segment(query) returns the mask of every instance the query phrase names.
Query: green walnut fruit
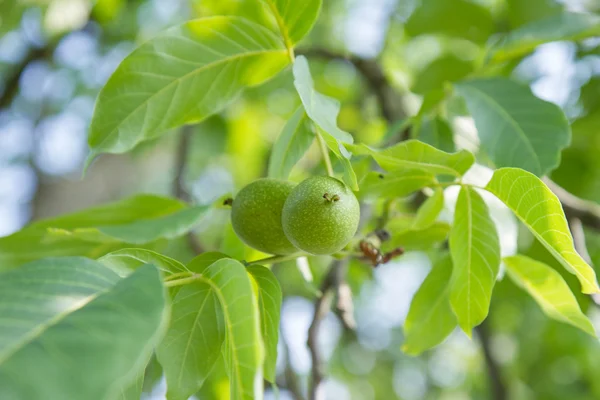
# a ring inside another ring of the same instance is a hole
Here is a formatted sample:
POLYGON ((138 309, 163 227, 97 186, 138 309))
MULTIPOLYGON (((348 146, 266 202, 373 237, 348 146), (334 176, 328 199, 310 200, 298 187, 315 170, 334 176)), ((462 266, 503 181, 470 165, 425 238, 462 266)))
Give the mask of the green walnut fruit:
POLYGON ((231 215, 232 225, 236 234, 249 246, 266 253, 281 255, 299 252, 286 237, 283 231, 281 220, 284 203, 294 187, 293 183, 281 180, 265 178, 257 180, 247 185, 238 193, 233 202, 231 215))
POLYGON ((287 237, 297 248, 312 254, 331 254, 337 252, 347 245, 357 231, 360 215, 359 203, 351 190, 343 182, 331 177, 316 176, 307 179, 296 186, 289 195, 283 208, 282 221, 283 229, 287 237))

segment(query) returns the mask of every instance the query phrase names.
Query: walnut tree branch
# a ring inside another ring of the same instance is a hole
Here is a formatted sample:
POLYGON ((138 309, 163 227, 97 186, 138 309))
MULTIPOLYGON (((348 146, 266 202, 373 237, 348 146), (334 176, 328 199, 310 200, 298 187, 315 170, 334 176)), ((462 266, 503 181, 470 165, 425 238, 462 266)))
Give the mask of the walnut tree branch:
POLYGON ((500 368, 492 353, 488 328, 486 320, 484 322, 475 328, 475 330, 480 341, 484 356, 491 388, 491 393, 494 400, 508 400, 508 395, 507 390, 503 380, 500 368))
MULTIPOLYGON (((189 202, 190 200, 190 196, 185 186, 185 174, 188 158, 189 149, 194 129, 192 125, 187 125, 182 127, 180 134, 180 140, 177 149, 175 160, 176 173, 174 178, 172 191, 176 197, 184 201, 189 202)), ((194 233, 190 231, 187 235, 188 243, 195 254, 199 254, 203 252, 204 248, 194 233)))
POLYGON ((314 308, 314 316, 308 331, 308 338, 307 343, 310 353, 312 362, 311 379, 309 390, 309 400, 320 400, 325 399, 321 388, 321 384, 324 378, 323 365, 322 357, 318 345, 318 339, 321 323, 330 310, 334 299, 346 273, 349 260, 347 259, 333 261, 321 285, 320 290, 322 294, 315 303, 314 308))

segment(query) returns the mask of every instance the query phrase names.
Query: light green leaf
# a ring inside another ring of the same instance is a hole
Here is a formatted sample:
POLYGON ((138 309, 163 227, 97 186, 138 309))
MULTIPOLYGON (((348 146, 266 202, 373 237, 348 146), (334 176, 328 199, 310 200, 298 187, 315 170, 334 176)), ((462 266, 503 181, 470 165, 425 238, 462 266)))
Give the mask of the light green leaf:
POLYGON ((231 399, 249 399, 262 398, 263 383, 262 376, 262 369, 264 357, 264 350, 262 345, 258 302, 253 290, 251 280, 244 267, 240 262, 230 259, 221 259, 207 266, 199 257, 188 263, 188 268, 197 273, 198 281, 209 284, 218 299, 223 311, 226 340, 225 354, 230 382, 231 399))
POLYGON ((278 139, 275 143, 273 147, 269 162, 268 173, 269 177, 280 179, 287 179, 293 167, 302 157, 311 145, 314 139, 314 133, 311 131, 306 113, 303 107, 300 107, 286 123, 278 139))
POLYGON ((439 344, 453 331, 457 324, 449 302, 449 283, 452 272, 452 261, 450 256, 446 255, 436 263, 414 296, 404 325, 405 341, 401 349, 408 354, 417 355, 439 344))
POLYGON ((498 77, 466 81, 456 85, 457 91, 465 100, 477 128, 482 147, 498 167, 518 167, 529 171, 539 176, 543 176, 560 165, 560 151, 569 145, 571 134, 568 122, 563 112, 558 106, 535 97, 528 87, 505 78, 498 77))
POLYGON ((140 220, 160 219, 169 215, 178 213, 186 208, 185 204, 175 199, 151 195, 138 195, 133 197, 55 218, 41 220, 34 223, 14 234, 0 239, 0 270, 4 270, 14 268, 24 263, 45 257, 80 255, 95 258, 123 247, 131 247, 100 234, 96 231, 84 231, 77 235, 61 235, 57 236, 48 232, 51 228, 67 231, 72 231, 79 228, 86 228, 105 227, 117 225, 126 226, 140 220))
POLYGON ((343 147, 342 143, 353 144, 353 138, 349 133, 342 130, 337 126, 337 118, 340 110, 340 106, 339 102, 318 92, 314 88, 314 84, 309 67, 308 62, 304 56, 298 56, 293 64, 294 84, 299 95, 307 115, 317 126, 328 147, 336 156, 341 161, 344 168, 344 181, 354 190, 358 190, 358 183, 350 162, 351 154, 343 147))
POLYGON ((561 264, 571 273, 577 276, 582 286, 582 293, 600 293, 594 270, 589 266, 575 250, 566 219, 560 201, 542 181, 531 173, 515 168, 503 168, 495 171, 493 176, 485 189, 492 193, 510 208, 521 221, 561 264))
POLYGON ((453 225, 450 234, 449 243, 453 266, 453 272, 450 284, 450 302, 459 324, 465 333, 470 337, 472 328, 481 323, 487 316, 493 288, 499 270, 500 260, 500 248, 498 235, 495 225, 490 216, 487 206, 475 189, 463 185, 457 200, 453 225))
MULTIPOLYGON (((186 400, 200 389, 221 354, 221 348, 225 339, 225 330, 223 322, 223 311, 217 293, 210 282, 203 280, 198 280, 179 289, 174 297, 172 305, 172 316, 169 328, 163 340, 157 348, 157 357, 163 367, 167 382, 167 396, 169 400, 186 400)), ((197 272, 209 266, 225 256, 219 253, 204 253, 195 259, 190 269, 197 272)))
POLYGON ((138 248, 125 248, 107 254, 99 258, 97 261, 110 268, 122 277, 128 275, 136 269, 146 264, 151 264, 155 266, 160 270, 167 275, 174 273, 186 271, 186 267, 178 261, 150 250, 138 248))
POLYGON ((361 189, 360 196, 374 196, 380 198, 387 198, 404 197, 424 187, 436 185, 437 183, 435 176, 425 171, 413 169, 407 169, 405 170, 398 170, 387 173, 373 172, 368 173, 362 181, 360 185, 361 189))
POLYGON ((348 148, 356 154, 362 154, 371 155, 382 168, 389 171, 401 169, 420 169, 438 175, 448 175, 458 177, 463 175, 473 164, 475 160, 473 155, 469 151, 462 150, 456 153, 446 153, 420 141, 414 140, 408 140, 384 149, 375 149, 363 144, 357 145, 347 145, 348 148))
POLYGON ((531 52, 538 46, 545 43, 557 41, 576 41, 587 38, 600 35, 600 16, 589 13, 579 13, 565 12, 559 14, 550 16, 540 20, 534 21, 522 26, 515 30, 508 33, 504 39, 492 50, 491 59, 495 62, 501 62, 525 55, 531 52))
POLYGON ((455 146, 452 129, 446 120, 436 116, 433 118, 424 118, 420 125, 418 132, 418 138, 419 140, 445 152, 455 152, 455 146))
POLYGON ((503 259, 510 277, 516 284, 528 292, 541 307, 545 314, 552 318, 572 325, 595 337, 596 335, 593 325, 580 308, 575 297, 567 284, 558 272, 549 266, 525 256, 517 255, 503 259))
POLYGON ((273 76, 289 63, 287 52, 280 38, 274 33, 255 23, 240 17, 223 17, 219 16, 194 20, 172 28, 143 44, 123 60, 99 94, 92 120, 88 142, 92 151, 87 163, 100 153, 122 153, 130 150, 142 141, 150 139, 168 130, 190 122, 197 122, 221 110, 235 98, 244 87, 259 84, 273 76))
POLYGON ((82 258, 57 258, 37 261, 16 270, 2 273, 0 281, 0 399, 46 399, 50 400, 79 399, 101 400, 115 397, 135 379, 143 369, 162 333, 167 320, 166 295, 157 269, 149 265, 140 268, 127 278, 121 279, 111 270, 96 262, 82 258), (83 375, 86 379, 72 379, 83 375))
POLYGON ((258 287, 258 302, 261 319, 261 329, 265 350, 264 377, 270 382, 274 383, 276 376, 277 346, 278 345, 280 316, 282 301, 282 292, 278 281, 274 274, 268 269, 262 266, 252 265, 246 269, 258 287))
POLYGON ((490 11, 483 6, 467 0, 423 0, 410 16, 405 26, 406 31, 409 35, 414 36, 425 34, 440 33, 448 36, 459 37, 481 43, 485 41, 493 31, 494 27, 494 23, 490 11))
POLYGON ((134 379, 129 385, 129 386, 122 389, 118 397, 118 400, 140 400, 143 388, 144 378, 144 370, 142 370, 134 379))
POLYGON ((425 229, 433 224, 444 207, 444 199, 443 190, 438 187, 430 197, 419 207, 413 223, 413 229, 425 229))
POLYGON ((292 48, 294 44, 298 42, 310 31, 317 19, 321 6, 321 0, 307 0, 299 2, 294 0, 263 0, 267 5, 274 16, 281 34, 288 48, 292 48))

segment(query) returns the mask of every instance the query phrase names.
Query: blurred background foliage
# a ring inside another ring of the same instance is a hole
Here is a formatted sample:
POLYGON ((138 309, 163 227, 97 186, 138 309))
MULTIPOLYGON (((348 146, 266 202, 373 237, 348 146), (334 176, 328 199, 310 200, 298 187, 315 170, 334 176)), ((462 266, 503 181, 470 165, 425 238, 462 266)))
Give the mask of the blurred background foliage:
MULTIPOLYGON (((97 93, 122 58, 137 45, 168 27, 194 17, 235 13, 271 24, 264 9, 250 0, 0 0, 0 236, 11 234, 32 220, 69 212, 141 192, 173 194, 181 131, 141 144, 131 155, 102 155, 82 181, 81 168, 87 153, 86 135, 97 93)), ((478 74, 510 76, 529 85, 537 96, 560 105, 572 122, 573 144, 563 152, 561 166, 550 175, 555 182, 581 198, 600 203, 600 37, 574 42, 553 42, 498 67, 486 68, 482 49, 499 34, 565 10, 598 13, 600 4, 597 0, 365 0, 325 0, 318 24, 298 48, 308 54, 317 89, 343 103, 338 125, 353 134, 356 141, 373 144, 381 142, 391 127, 380 111, 377 100, 354 65, 341 59, 310 57, 311 48, 368 59, 377 57, 397 93, 403 116, 420 115, 410 133, 443 149, 465 148, 478 152, 477 135, 461 101, 453 99, 441 106, 435 99, 448 88, 445 82, 459 80, 483 64, 478 74), (419 113, 425 92, 426 113, 419 113)), ((416 359, 401 353, 402 327, 412 296, 432 265, 416 239, 405 256, 375 270, 356 261, 350 265, 348 280, 355 299, 357 331, 346 331, 333 313, 325 318, 321 344, 328 363, 327 397, 331 399, 440 399, 445 400, 500 399, 498 390, 506 390, 510 399, 600 399, 600 348, 598 342, 573 327, 547 319, 525 293, 506 280, 498 282, 486 326, 489 353, 484 352, 477 337, 471 341, 457 331, 442 345, 416 359), (488 356, 496 360, 499 370, 489 370, 488 356)), ((265 174, 270 150, 285 121, 299 105, 289 68, 261 87, 248 90, 227 110, 193 127, 183 183, 194 203, 208 204, 265 174)), ((314 282, 307 282, 293 261, 274 267, 284 291, 279 367, 282 399, 293 398, 287 387, 291 370, 305 383, 311 371, 306 339, 316 287, 325 270, 327 259, 315 257, 309 260, 314 282)), ((218 249, 242 260, 261 256, 240 243, 232 231, 226 210, 214 210, 204 219, 197 232, 205 248, 218 249)), ((318 150, 313 147, 292 172, 294 182, 322 170, 318 150)), ((545 250, 520 230, 519 249, 552 265, 556 264, 545 250)), ((185 261, 193 256, 184 238, 173 242, 156 244, 164 253, 185 261)), ((146 372, 151 378, 145 396, 158 399, 165 394, 157 363, 146 372)), ((226 397, 227 384, 216 374, 197 397, 226 397)), ((600 265, 600 234, 586 230, 589 254, 595 265, 600 265)), ((580 296, 581 305, 598 328, 600 324, 600 309, 588 298, 580 296)), ((516 240, 516 233, 506 233, 502 240, 516 240)), ((562 274, 571 286, 576 287, 573 276, 562 274)), ((401 202, 392 206, 401 209, 411 204, 401 202)), ((486 163, 485 154, 478 154, 479 163, 486 163)))

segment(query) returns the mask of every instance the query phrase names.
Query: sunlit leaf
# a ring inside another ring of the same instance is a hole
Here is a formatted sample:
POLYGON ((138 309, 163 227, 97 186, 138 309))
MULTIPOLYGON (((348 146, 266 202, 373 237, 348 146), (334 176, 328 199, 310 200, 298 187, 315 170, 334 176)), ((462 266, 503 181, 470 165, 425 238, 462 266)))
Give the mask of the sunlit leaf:
MULTIPOLYGON (((172 304, 172 316, 168 331, 157 349, 157 357, 163 367, 167 382, 167 396, 169 400, 186 400, 200 389, 221 354, 221 348, 225 339, 225 330, 223 322, 223 310, 217 293, 210 282, 201 279, 180 288, 174 297, 172 304)), ((204 253, 196 258, 189 270, 198 271, 209 266, 225 256, 219 253, 204 253)))
POLYGON ((87 162, 100 153, 122 153, 130 150, 140 142, 154 137, 172 128, 191 122, 197 122, 223 109, 244 87, 258 84, 270 78, 289 63, 286 50, 280 38, 274 33, 255 23, 240 17, 212 17, 190 21, 170 29, 143 44, 123 60, 101 91, 96 104, 88 141, 92 152, 87 162))
POLYGON ((267 380, 271 382, 275 382, 276 372, 277 349, 279 334, 279 325, 282 300, 282 295, 281 288, 277 279, 273 273, 265 267, 253 265, 248 267, 247 271, 256 283, 258 288, 258 302, 261 319, 261 327, 262 337, 265 348, 265 354, 264 375, 267 380))
POLYGON ((538 46, 545 43, 557 41, 575 41, 600 35, 600 16, 589 13, 583 13, 563 12, 540 20, 534 21, 522 26, 517 29, 510 32, 505 37, 492 51, 491 60, 498 62, 503 61, 522 56, 532 51, 538 46))
POLYGON ((288 47, 292 47, 296 43, 300 41, 311 29, 316 21, 321 7, 321 0, 306 0, 302 1, 288 0, 263 0, 268 6, 275 18, 279 29, 284 41, 288 47))
POLYGON ((342 130, 337 126, 337 118, 340 110, 340 106, 339 102, 318 92, 314 88, 314 84, 306 58, 303 56, 298 56, 295 61, 293 68, 294 80, 294 84, 299 95, 307 115, 317 126, 328 147, 337 157, 341 162, 344 168, 344 182, 354 190, 358 190, 358 186, 357 179, 350 162, 351 155, 341 143, 352 144, 354 140, 349 133, 342 130))
MULTIPOLYGON (((80 231, 77 236, 67 233, 77 229, 116 226, 127 227, 141 220, 160 220, 170 215, 176 215, 187 208, 180 200, 152 195, 137 195, 126 199, 54 218, 37 221, 14 234, 0 239, 0 270, 10 269, 30 261, 45 257, 81 255, 96 258, 120 248, 132 246, 117 241, 112 238, 102 234, 96 229, 80 231)), ((143 234, 153 236, 153 231, 143 234)))
POLYGON ((416 355, 439 344, 453 331, 457 324, 456 319, 452 311, 449 300, 449 283, 452 272, 452 259, 447 255, 436 263, 414 296, 404 325, 405 340, 401 350, 412 355, 416 355))
POLYGON ((404 169, 388 172, 390 173, 371 172, 367 174, 360 184, 361 189, 360 196, 374 196, 380 198, 387 198, 404 197, 424 187, 436 185, 437 181, 434 175, 423 170, 409 169, 404 169))
POLYGON ((124 276, 128 275, 136 269, 146 264, 152 264, 167 275, 174 273, 186 271, 185 266, 179 262, 171 258, 147 249, 133 248, 125 248, 107 254, 96 260, 117 272, 120 276, 124 276))
POLYGON ((412 13, 405 26, 407 33, 412 36, 424 34, 440 33, 445 35, 464 38, 477 42, 484 42, 492 32, 494 25, 492 17, 488 9, 483 6, 467 0, 422 0, 419 4, 415 11, 412 13))
POLYGON ((428 227, 434 223, 444 206, 444 199, 443 190, 438 187, 430 197, 419 207, 413 223, 413 229, 423 229, 428 227))
POLYGON ((529 87, 505 78, 492 78, 466 81, 456 85, 457 91, 466 101, 467 106, 475 122, 482 147, 498 167, 519 167, 540 176, 544 175, 558 166, 560 162, 560 153, 570 142, 571 134, 568 122, 563 112, 558 106, 535 97, 529 87))
POLYGON ((473 155, 469 151, 462 150, 456 153, 446 153, 420 141, 414 140, 405 141, 384 149, 375 149, 363 144, 359 145, 347 145, 348 148, 356 154, 366 154, 371 155, 382 168, 389 171, 401 169, 420 169, 438 175, 461 176, 471 167, 475 160, 473 155))
POLYGON ((273 147, 269 161, 268 174, 269 177, 280 179, 287 179, 293 167, 302 157, 311 145, 314 139, 314 133, 311 131, 306 113, 303 107, 300 107, 287 122, 273 147))
POLYGON ((450 287, 450 299, 451 305, 460 326, 467 335, 471 337, 471 330, 485 319, 488 313, 493 288, 499 270, 500 260, 500 245, 496 228, 491 218, 486 204, 477 192, 472 187, 464 186, 459 193, 454 216, 454 222, 450 233, 449 244, 453 267, 453 272, 450 287))
POLYGON ((150 264, 140 268, 124 280, 102 264, 83 258, 57 258, 37 261, 16 270, 3 273, 0 279, 0 375, 0 399, 100 399, 113 398, 130 385, 144 368, 154 347, 162 335, 167 319, 166 298, 158 270, 150 264))
POLYGON ((531 173, 515 168, 503 168, 495 171, 493 177, 485 188, 510 208, 521 221, 561 264, 571 273, 577 276, 581 284, 583 293, 599 293, 600 289, 597 284, 595 272, 582 258, 575 250, 563 209, 559 200, 541 180, 531 173))
POLYGON ((197 273, 198 281, 208 283, 218 299, 223 311, 224 324, 226 335, 226 346, 224 350, 230 383, 231 399, 249 399, 262 398, 263 383, 262 376, 262 368, 264 357, 264 351, 261 338, 260 321, 258 302, 253 290, 251 280, 244 267, 240 262, 230 259, 221 259, 207 266, 200 256, 189 263, 187 267, 197 273))
POLYGON ((540 306, 547 316, 572 325, 595 337, 596 333, 590 320, 583 314, 575 297, 567 284, 558 272, 549 266, 522 255, 503 258, 508 274, 514 282, 528 292, 540 306))

